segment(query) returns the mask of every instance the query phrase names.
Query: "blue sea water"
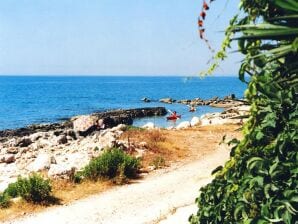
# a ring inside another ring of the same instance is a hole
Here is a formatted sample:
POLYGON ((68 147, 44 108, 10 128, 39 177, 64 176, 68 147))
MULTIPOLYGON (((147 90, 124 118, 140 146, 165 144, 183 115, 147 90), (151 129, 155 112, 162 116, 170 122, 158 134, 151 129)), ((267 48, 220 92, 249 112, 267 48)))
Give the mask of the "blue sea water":
MULTIPOLYGON (((203 99, 208 99, 216 96, 223 97, 232 93, 236 94, 236 97, 241 98, 246 86, 235 77, 208 77, 203 79, 195 77, 191 79, 187 79, 183 77, 174 77, 116 76, 118 77, 98 76, 94 77, 78 76, 0 76, 0 130, 16 128, 38 123, 48 123, 57 122, 62 119, 81 114, 89 114, 96 111, 104 111, 114 109, 165 106, 167 109, 176 111, 183 116, 180 121, 189 120, 194 116, 199 116, 207 112, 220 111, 220 109, 204 106, 199 107, 195 113, 190 113, 185 105, 175 104, 167 104, 159 103, 157 99, 169 97, 176 99, 191 99, 199 97, 203 99), (152 99, 157 101, 146 103, 140 100, 145 97, 152 99)), ((159 126, 170 126, 174 124, 166 121, 165 117, 152 117, 154 118, 135 119, 134 125, 140 126, 150 121, 159 126)))

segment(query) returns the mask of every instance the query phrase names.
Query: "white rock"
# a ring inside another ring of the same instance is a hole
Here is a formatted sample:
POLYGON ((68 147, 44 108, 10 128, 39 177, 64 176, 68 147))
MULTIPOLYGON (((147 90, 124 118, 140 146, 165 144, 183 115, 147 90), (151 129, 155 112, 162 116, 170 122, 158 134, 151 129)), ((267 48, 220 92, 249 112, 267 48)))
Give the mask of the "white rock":
POLYGON ((152 122, 148 122, 148 123, 142 126, 142 128, 149 129, 154 129, 155 127, 154 123, 152 122))
POLYGON ((76 169, 68 165, 56 164, 52 164, 48 172, 48 176, 53 178, 57 178, 68 179, 74 174, 75 170, 76 169))
POLYGON ((31 134, 29 138, 34 142, 35 141, 44 136, 45 135, 41 133, 43 132, 39 132, 31 134))
POLYGON ((12 178, 7 177, 6 179, 2 180, 0 180, 0 192, 2 192, 7 188, 9 184, 14 182, 18 179, 16 177, 12 178))
POLYGON ((190 124, 192 125, 190 126, 195 126, 200 124, 200 120, 199 117, 193 117, 191 120, 190 124))
POLYGON ((174 130, 176 128, 174 126, 170 126, 165 129, 169 130, 174 130))
POLYGON ((11 163, 15 161, 15 155, 13 154, 6 154, 8 155, 4 155, 0 160, 0 162, 7 163, 11 163))
POLYGON ((67 156, 67 161, 69 162, 67 162, 70 167, 75 167, 73 168, 79 169, 85 166, 89 163, 90 159, 87 153, 75 153, 71 154, 67 156))
POLYGON ((95 125, 98 120, 98 118, 94 116, 90 115, 82 115, 77 117, 76 117, 74 121, 73 122, 73 127, 74 131, 85 131, 92 126, 95 125))
POLYGON ((124 131, 125 130, 127 126, 124 124, 120 124, 115 127, 111 128, 112 133, 113 132, 118 131, 124 131))
POLYGON ((109 131, 110 132, 106 132, 102 137, 98 138, 97 143, 103 148, 111 148, 115 146, 116 144, 116 137, 114 133, 109 131))
POLYGON ((39 154, 35 160, 31 163, 29 165, 27 168, 29 171, 34 172, 40 171, 42 170, 49 169, 51 164, 51 157, 50 155, 46 153, 41 153, 43 154, 39 154))
POLYGON ((184 129, 190 127, 191 127, 191 125, 189 121, 184 121, 182 122, 178 125, 177 125, 176 129, 180 130, 178 129, 184 129))

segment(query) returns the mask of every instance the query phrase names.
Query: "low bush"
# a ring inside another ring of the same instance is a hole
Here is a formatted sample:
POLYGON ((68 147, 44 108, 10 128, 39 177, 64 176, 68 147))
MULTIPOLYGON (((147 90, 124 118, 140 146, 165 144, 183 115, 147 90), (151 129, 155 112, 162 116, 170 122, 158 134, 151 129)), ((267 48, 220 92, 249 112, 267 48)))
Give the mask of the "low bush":
MULTIPOLYGON (((119 175, 123 175, 128 178, 132 178, 136 177, 137 171, 139 167, 140 163, 139 159, 137 159, 125 153, 119 149, 115 148, 104 152, 102 155, 90 161, 90 163, 85 167, 81 173, 82 176, 89 179, 94 180, 101 178, 107 178, 111 179, 119 175)), ((80 180, 79 174, 75 179, 80 180)))
POLYGON ((10 203, 9 199, 10 199, 8 195, 4 193, 0 193, 0 208, 5 208, 9 207, 10 203))
POLYGON ((13 183, 10 183, 6 189, 5 188, 4 194, 5 194, 13 198, 17 197, 18 195, 18 193, 17 182, 13 183))
POLYGON ((4 194, 13 198, 19 196, 23 198, 25 200, 29 202, 37 203, 46 202, 50 199, 51 195, 52 187, 51 189, 50 181, 48 180, 43 179, 40 175, 36 174, 33 174, 33 175, 27 178, 23 178, 19 177, 17 181, 17 182, 10 184, 6 190, 5 190, 4 194))

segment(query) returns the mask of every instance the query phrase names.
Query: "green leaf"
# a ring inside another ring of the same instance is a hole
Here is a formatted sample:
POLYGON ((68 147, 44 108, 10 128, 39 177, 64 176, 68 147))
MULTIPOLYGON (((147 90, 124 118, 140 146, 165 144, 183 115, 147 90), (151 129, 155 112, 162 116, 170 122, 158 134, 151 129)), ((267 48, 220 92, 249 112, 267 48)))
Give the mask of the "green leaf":
POLYGON ((298 5, 297 1, 293 0, 275 0, 274 2, 275 4, 283 9, 292 11, 294 12, 298 12, 298 5))

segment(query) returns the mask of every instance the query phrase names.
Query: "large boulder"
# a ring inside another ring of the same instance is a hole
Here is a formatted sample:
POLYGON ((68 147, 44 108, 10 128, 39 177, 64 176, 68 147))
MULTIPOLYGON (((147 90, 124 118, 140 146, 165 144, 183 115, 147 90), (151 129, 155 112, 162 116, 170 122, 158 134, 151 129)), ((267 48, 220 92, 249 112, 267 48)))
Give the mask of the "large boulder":
POLYGON ((29 171, 34 172, 45 170, 50 168, 51 162, 52 160, 50 155, 46 153, 40 153, 35 160, 31 163, 29 165, 27 168, 29 171))
POLYGON ((65 164, 52 164, 48 172, 48 176, 52 178, 61 179, 70 179, 74 176, 75 170, 75 168, 65 164))
POLYGON ((114 133, 110 131, 109 131, 105 133, 98 139, 99 147, 104 148, 112 148, 116 146, 116 137, 115 133, 114 133))
POLYGON ((191 127, 191 125, 189 121, 185 121, 181 122, 181 123, 177 125, 176 129, 179 129, 177 130, 182 129, 183 129, 191 127))
POLYGON ((191 120, 190 124, 192 125, 190 126, 195 126, 200 124, 200 119, 197 117, 193 117, 191 120))
POLYGON ((26 147, 30 145, 31 143, 32 145, 32 140, 30 138, 24 137, 25 138, 21 138, 16 144, 16 146, 21 147, 26 147))
POLYGON ((91 127, 95 125, 98 120, 99 119, 95 116, 89 115, 82 115, 74 118, 73 123, 73 128, 75 131, 79 131, 83 132, 88 130, 91 127))
POLYGON ((9 154, 5 155, 1 158, 0 159, 0 163, 13 163, 16 159, 14 154, 9 154))
POLYGON ((66 144, 68 140, 67 139, 66 135, 62 135, 57 138, 57 143, 60 144, 66 144))
POLYGON ((142 126, 142 128, 149 129, 154 129, 155 127, 155 126, 153 122, 150 122, 146 123, 146 124, 142 126))

